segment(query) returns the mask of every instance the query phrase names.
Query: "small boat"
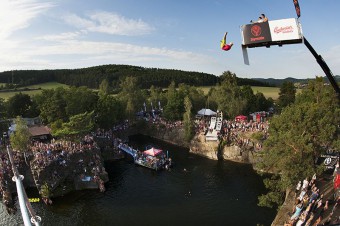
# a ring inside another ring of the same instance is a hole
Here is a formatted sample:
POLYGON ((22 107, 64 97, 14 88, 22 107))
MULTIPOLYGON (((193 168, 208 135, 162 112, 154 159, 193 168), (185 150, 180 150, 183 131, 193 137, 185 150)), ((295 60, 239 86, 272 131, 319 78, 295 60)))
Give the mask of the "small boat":
POLYGON ((171 166, 171 158, 168 158, 167 154, 162 150, 151 146, 148 146, 144 152, 139 151, 137 152, 135 158, 134 163, 154 170, 169 169, 171 166))

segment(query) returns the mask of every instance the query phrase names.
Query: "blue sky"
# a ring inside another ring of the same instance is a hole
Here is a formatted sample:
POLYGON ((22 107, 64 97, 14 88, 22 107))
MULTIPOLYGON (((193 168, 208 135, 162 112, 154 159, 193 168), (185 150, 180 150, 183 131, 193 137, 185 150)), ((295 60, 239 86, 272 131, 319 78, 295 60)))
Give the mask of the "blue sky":
MULTIPOLYGON (((243 78, 284 78, 288 77, 303 78, 313 78, 324 74, 312 55, 303 44, 286 45, 282 47, 260 48, 248 49, 250 65, 244 65, 241 48, 240 25, 246 24, 255 19, 263 12, 272 20, 297 17, 292 0, 199 0, 71 0, 0 0, 0 71, 20 69, 41 69, 80 68, 106 64, 124 64, 156 68, 165 68, 210 73, 218 76, 228 70, 243 78), (227 42, 234 41, 234 46, 228 53, 219 49, 220 41, 225 31, 228 31, 227 42)), ((319 54, 323 56, 334 75, 340 75, 340 0, 300 0, 302 29, 305 36, 319 54)))

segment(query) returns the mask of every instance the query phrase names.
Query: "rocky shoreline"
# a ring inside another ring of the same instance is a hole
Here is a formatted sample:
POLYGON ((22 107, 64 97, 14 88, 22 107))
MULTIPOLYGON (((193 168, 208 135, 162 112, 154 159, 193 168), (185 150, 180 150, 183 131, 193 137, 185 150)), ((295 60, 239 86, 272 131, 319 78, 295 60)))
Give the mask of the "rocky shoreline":
MULTIPOLYGON (((104 162, 103 153, 111 153, 107 158, 112 159, 117 159, 122 158, 121 154, 112 148, 108 151, 106 146, 99 147, 95 141, 91 141, 91 144, 78 144, 70 142, 66 145, 60 141, 56 141, 48 146, 42 143, 37 143, 31 147, 31 151, 25 154, 16 151, 12 151, 15 158, 14 161, 19 172, 23 177, 23 184, 25 188, 37 188, 42 200, 47 204, 52 204, 52 199, 66 194, 73 191, 88 189, 98 189, 103 192, 105 189, 104 183, 108 182, 108 175, 104 167, 104 162)), ((11 179, 13 175, 6 153, 2 153, 1 159, 2 173, 1 182, 2 198, 8 212, 10 213, 15 212, 14 198, 13 196, 16 192, 16 186, 11 179)), ((98 141, 102 146, 106 143, 111 143, 107 139, 104 143, 99 138, 98 141)))
MULTIPOLYGON (((19 171, 24 173, 24 182, 25 187, 36 187, 40 194, 44 193, 44 182, 49 187, 48 198, 55 198, 66 194, 73 191, 87 189, 104 189, 99 185, 108 182, 108 176, 104 166, 104 161, 112 161, 124 158, 123 154, 115 148, 116 144, 111 137, 103 136, 94 136, 94 146, 88 149, 83 149, 79 152, 75 152, 63 159, 55 160, 43 167, 38 168, 36 162, 37 157, 31 156, 30 164, 21 164, 24 166, 19 171), (97 174, 93 173, 94 165, 97 170, 97 174)), ((256 162, 254 148, 254 144, 251 142, 246 145, 239 146, 235 144, 231 145, 224 145, 221 147, 219 142, 215 141, 205 141, 204 134, 197 134, 190 142, 186 142, 184 138, 184 130, 181 125, 171 129, 164 127, 148 123, 144 121, 139 122, 123 130, 117 132, 113 135, 120 140, 127 140, 130 135, 140 134, 148 136, 170 143, 180 146, 189 148, 191 153, 215 160, 221 159, 254 165, 256 162)), ((8 188, 11 193, 15 193, 15 187, 13 186, 8 188)))

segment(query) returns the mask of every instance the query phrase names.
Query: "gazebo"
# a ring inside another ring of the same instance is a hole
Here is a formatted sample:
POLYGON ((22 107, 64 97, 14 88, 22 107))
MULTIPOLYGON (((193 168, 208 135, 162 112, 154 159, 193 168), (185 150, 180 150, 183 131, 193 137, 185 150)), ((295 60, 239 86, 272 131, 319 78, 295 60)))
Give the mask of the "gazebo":
POLYGON ((210 109, 202 108, 204 109, 202 109, 196 113, 199 115, 202 116, 216 116, 214 115, 218 114, 210 109))

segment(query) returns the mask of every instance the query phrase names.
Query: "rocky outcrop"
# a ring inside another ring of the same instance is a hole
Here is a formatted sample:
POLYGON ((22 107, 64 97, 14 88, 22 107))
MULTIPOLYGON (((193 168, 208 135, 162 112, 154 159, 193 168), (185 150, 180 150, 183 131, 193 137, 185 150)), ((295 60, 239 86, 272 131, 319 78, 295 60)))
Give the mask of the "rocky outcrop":
POLYGON ((140 134, 148 136, 170 143, 180 146, 189 148, 191 153, 199 155, 213 160, 217 160, 221 159, 244 163, 256 164, 256 155, 254 151, 254 146, 252 142, 249 142, 249 144, 241 147, 237 145, 222 145, 217 141, 206 141, 203 133, 195 135, 193 139, 189 142, 185 141, 184 129, 181 125, 174 128, 167 128, 166 126, 143 121, 142 120, 137 122, 124 131, 120 132, 119 136, 124 140, 128 140, 129 136, 137 134, 140 134))
POLYGON ((100 189, 100 184, 108 181, 108 175, 104 168, 103 160, 99 148, 93 148, 80 151, 70 154, 66 157, 54 160, 44 167, 37 167, 37 164, 31 163, 31 170, 35 185, 42 195, 43 192, 41 190, 43 185, 48 188, 49 197, 58 197, 75 190, 92 189, 100 189))
POLYGON ((205 137, 203 134, 199 134, 199 135, 194 137, 190 144, 190 152, 201 156, 206 157, 213 160, 218 160, 218 142, 216 141, 205 141, 205 137))
POLYGON ((202 156, 206 157, 210 159, 216 160, 220 159, 232 161, 245 163, 249 163, 253 164, 256 163, 256 157, 253 146, 252 142, 246 146, 241 147, 236 145, 232 145, 228 146, 218 142, 220 141, 206 141, 204 134, 200 134, 195 136, 193 140, 191 141, 190 146, 190 152, 202 156))
POLYGON ((182 126, 170 127, 166 127, 165 125, 161 124, 155 124, 141 120, 139 121, 138 121, 132 125, 127 129, 123 131, 118 133, 118 137, 119 137, 123 140, 128 140, 128 137, 132 135, 141 134, 143 135, 152 137, 163 141, 174 144, 178 146, 190 148, 190 142, 185 141, 184 130, 182 126))

